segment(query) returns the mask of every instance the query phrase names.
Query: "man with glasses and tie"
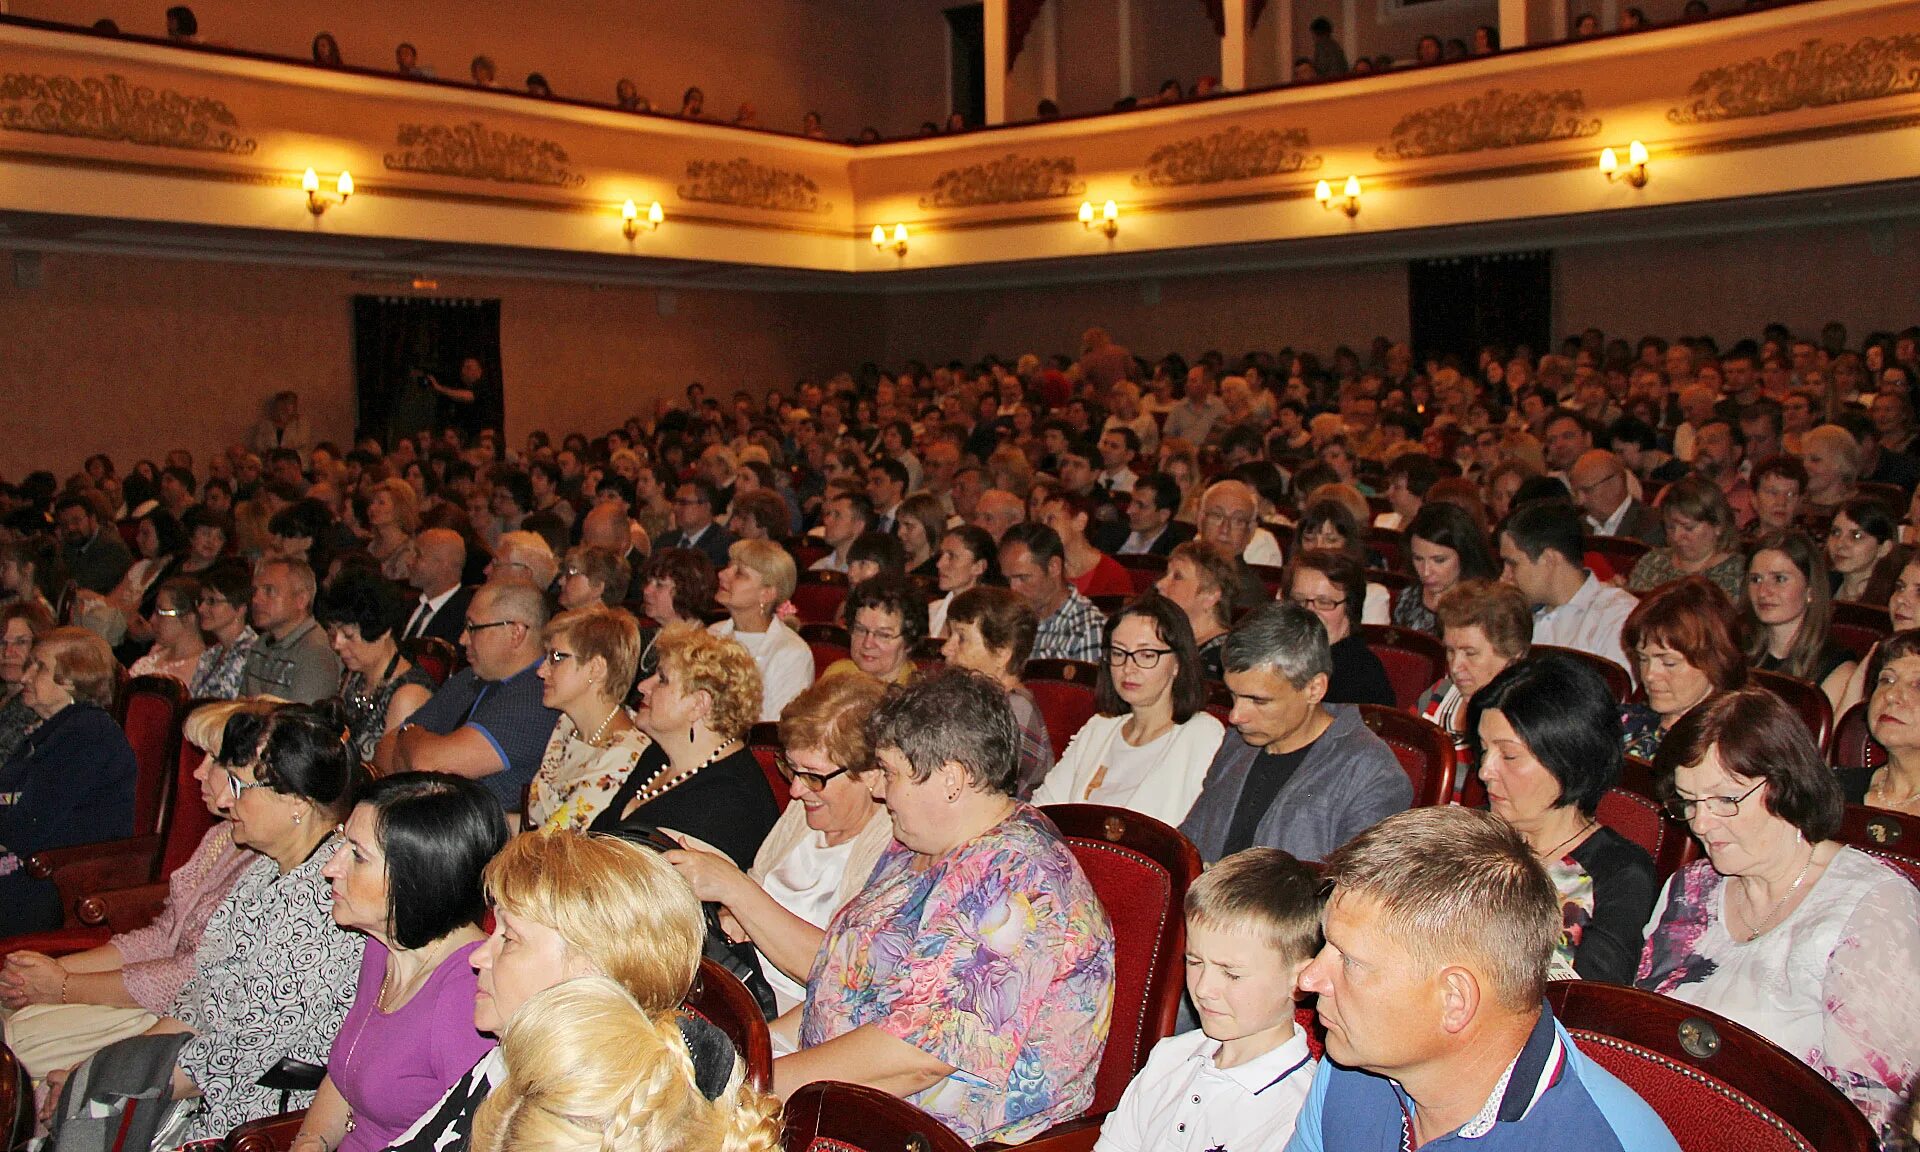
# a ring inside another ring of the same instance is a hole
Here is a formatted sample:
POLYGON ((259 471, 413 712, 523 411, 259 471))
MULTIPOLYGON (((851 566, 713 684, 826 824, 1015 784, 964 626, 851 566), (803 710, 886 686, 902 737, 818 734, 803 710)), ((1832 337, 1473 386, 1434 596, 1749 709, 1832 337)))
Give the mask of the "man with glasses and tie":
POLYGON ((675 527, 654 543, 656 548, 691 548, 706 554, 718 571, 729 563, 729 550, 735 538, 715 518, 716 510, 724 505, 721 490, 707 478, 695 477, 680 485, 671 504, 675 527))
POLYGON ((542 592, 528 583, 507 582, 483 585, 473 594, 461 640, 470 665, 452 677, 397 733, 392 771, 443 771, 478 780, 498 798, 508 813, 521 812, 527 786, 536 772, 560 713, 542 704, 543 686, 536 673, 545 654, 541 635, 549 614, 542 592))
POLYGON ((1277 847, 1302 860, 1321 860, 1361 832, 1413 803, 1411 784, 1390 748, 1367 728, 1355 705, 1323 705, 1334 664, 1325 626, 1313 609, 1288 600, 1261 606, 1229 634, 1224 651, 1225 682, 1233 697, 1228 731, 1209 768, 1200 795, 1179 827, 1209 864, 1252 846, 1277 847))

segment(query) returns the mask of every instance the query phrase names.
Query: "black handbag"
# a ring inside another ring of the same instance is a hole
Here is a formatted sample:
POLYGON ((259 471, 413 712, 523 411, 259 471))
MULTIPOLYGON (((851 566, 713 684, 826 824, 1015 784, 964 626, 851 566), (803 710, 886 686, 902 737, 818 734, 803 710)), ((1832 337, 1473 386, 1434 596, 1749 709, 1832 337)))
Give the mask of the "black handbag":
MULTIPOLYGON (((704 901, 702 905, 706 928, 703 944, 703 957, 714 961, 738 979, 752 995, 764 1018, 771 1022, 778 1014, 774 993, 761 968, 756 950, 750 942, 733 942, 722 928, 719 920, 720 904, 704 901)), ((654 827, 645 825, 625 825, 614 831, 612 835, 631 843, 660 852, 681 850, 682 846, 654 827)))

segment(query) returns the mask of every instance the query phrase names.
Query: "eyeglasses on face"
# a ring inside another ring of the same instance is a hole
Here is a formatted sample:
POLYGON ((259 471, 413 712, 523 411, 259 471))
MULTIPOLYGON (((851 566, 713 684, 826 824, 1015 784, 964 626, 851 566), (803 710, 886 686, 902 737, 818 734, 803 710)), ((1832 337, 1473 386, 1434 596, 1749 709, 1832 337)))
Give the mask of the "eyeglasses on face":
POLYGON ((1766 783, 1763 779, 1738 797, 1721 795, 1695 798, 1676 796, 1669 797, 1663 805, 1670 816, 1683 823, 1691 821, 1698 809, 1704 807, 1709 814, 1721 818, 1730 818, 1737 815, 1741 803, 1753 795, 1766 783))
POLYGON ((1245 514, 1230 514, 1215 510, 1203 512, 1203 520, 1207 523, 1213 525, 1227 524, 1237 528, 1244 528, 1250 526, 1253 522, 1253 516, 1245 514))
POLYGON ((248 782, 242 781, 234 770, 229 768, 224 771, 228 782, 230 794, 236 801, 245 795, 250 790, 266 787, 265 783, 260 781, 248 782))
POLYGON ((1289 599, 1295 604, 1317 612, 1331 612, 1345 605, 1347 601, 1346 597, 1336 598, 1322 597, 1290 596, 1289 599))
POLYGON ((843 767, 824 774, 798 769, 790 758, 782 754, 778 759, 778 766, 786 777, 799 782, 806 790, 815 793, 823 792, 830 781, 842 775, 850 773, 852 769, 843 767))
POLYGON ((903 633, 897 629, 882 629, 856 624, 849 629, 850 638, 864 637, 873 639, 883 643, 892 643, 901 639, 903 633))
POLYGON ((490 622, 477 622, 469 621, 462 627, 462 635, 471 634, 477 634, 486 630, 510 625, 518 622, 503 620, 490 622))
POLYGON ((1108 648, 1107 661, 1113 668, 1122 668, 1130 661, 1143 670, 1153 670, 1164 656, 1172 654, 1174 650, 1165 648, 1143 648, 1130 650, 1115 646, 1108 648))

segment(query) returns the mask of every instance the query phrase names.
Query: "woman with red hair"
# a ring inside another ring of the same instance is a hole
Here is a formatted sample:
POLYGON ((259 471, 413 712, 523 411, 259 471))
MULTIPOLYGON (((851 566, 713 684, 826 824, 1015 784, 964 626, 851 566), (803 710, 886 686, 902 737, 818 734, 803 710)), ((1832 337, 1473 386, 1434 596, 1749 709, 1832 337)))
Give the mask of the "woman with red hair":
POLYGON ((1623 715, 1625 752, 1651 761, 1667 731, 1692 708, 1715 695, 1744 687, 1749 670, 1739 639, 1739 621, 1733 603, 1719 586, 1704 576, 1690 576, 1658 586, 1642 599, 1623 626, 1622 641, 1646 696, 1646 702, 1627 705, 1623 715))

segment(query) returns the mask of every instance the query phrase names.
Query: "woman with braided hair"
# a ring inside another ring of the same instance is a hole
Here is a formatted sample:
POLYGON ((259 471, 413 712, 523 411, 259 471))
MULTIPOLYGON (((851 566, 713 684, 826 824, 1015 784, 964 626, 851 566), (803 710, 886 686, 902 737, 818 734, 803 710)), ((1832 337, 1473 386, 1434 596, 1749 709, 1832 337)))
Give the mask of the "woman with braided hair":
POLYGON ((670 1016, 646 1012, 616 983, 603 977, 582 977, 534 994, 514 1016, 501 1041, 505 1076, 474 1116, 472 1152, 761 1152, 779 1148, 779 1106, 776 1100, 744 1086, 712 1100, 700 1089, 686 1041, 670 1016))

